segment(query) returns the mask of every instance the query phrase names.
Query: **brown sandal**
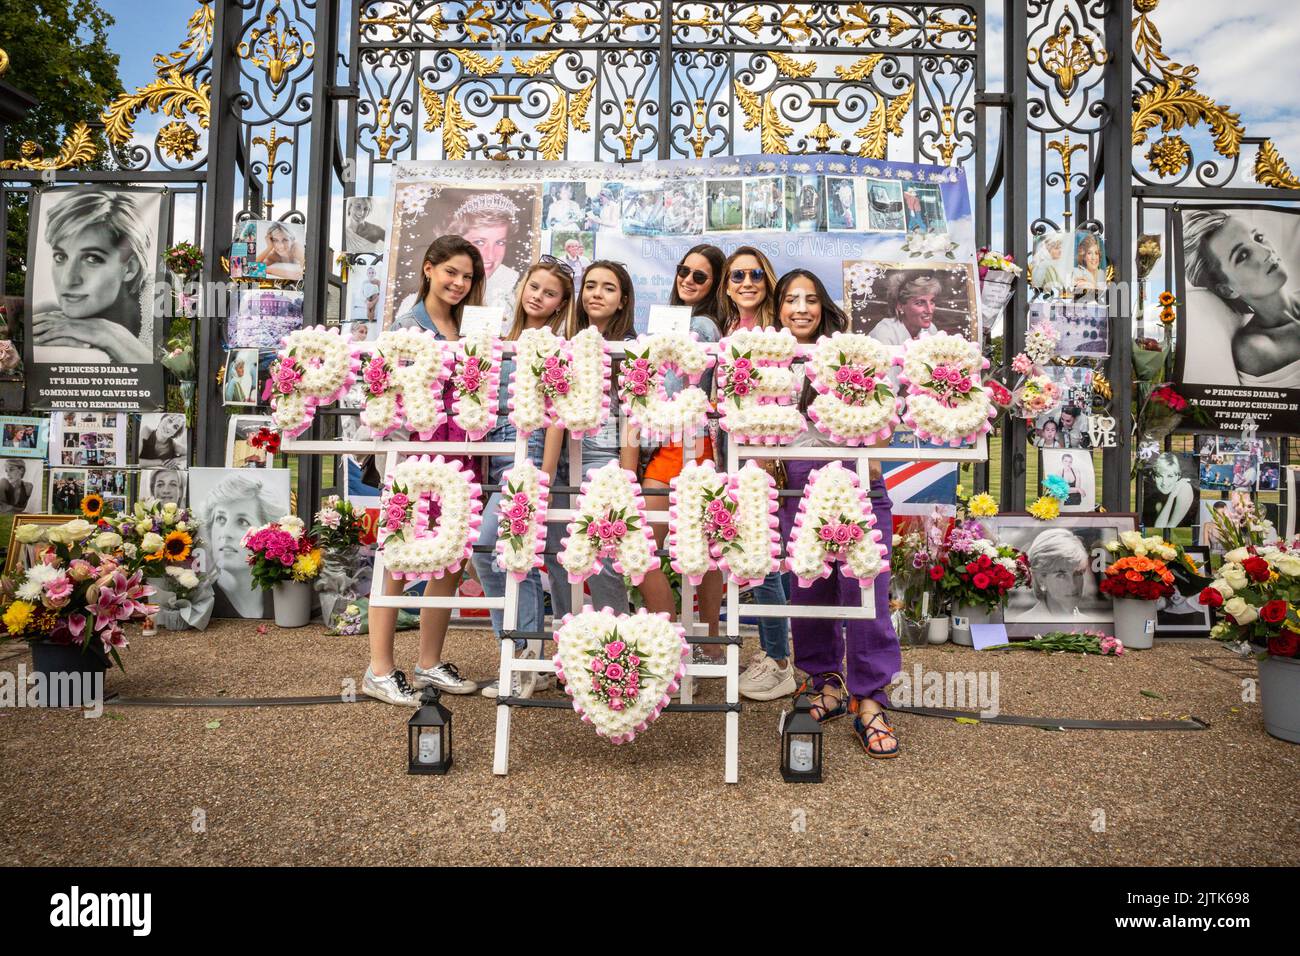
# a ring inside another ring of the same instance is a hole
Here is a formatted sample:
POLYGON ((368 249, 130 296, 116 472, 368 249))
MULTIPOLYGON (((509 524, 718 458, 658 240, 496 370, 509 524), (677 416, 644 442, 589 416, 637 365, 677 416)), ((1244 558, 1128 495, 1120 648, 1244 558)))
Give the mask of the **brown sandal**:
POLYGON ((850 712, 850 696, 842 678, 836 672, 818 676, 827 678, 821 690, 817 690, 811 686, 811 678, 803 683, 796 691, 796 695, 807 693, 812 700, 811 716, 820 723, 824 724, 832 722, 845 716, 850 712), (840 691, 838 695, 827 693, 826 687, 832 677, 839 686, 840 691), (826 703, 833 699, 836 703, 834 707, 828 707, 826 703))

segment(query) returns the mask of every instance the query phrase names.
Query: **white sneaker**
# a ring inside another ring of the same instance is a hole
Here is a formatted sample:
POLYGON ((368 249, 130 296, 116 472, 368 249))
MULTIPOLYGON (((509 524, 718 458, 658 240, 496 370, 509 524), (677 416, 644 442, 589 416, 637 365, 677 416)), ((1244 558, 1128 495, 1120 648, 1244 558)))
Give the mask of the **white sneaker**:
POLYGON ((793 694, 796 689, 793 667, 789 663, 782 669, 775 660, 765 656, 763 660, 750 667, 739 681, 739 691, 741 695, 753 700, 764 701, 775 699, 793 694))
POLYGON ((432 686, 443 692, 453 694, 469 694, 478 689, 478 684, 461 676, 453 663, 442 662, 429 669, 422 669, 417 665, 414 669, 413 686, 418 689, 428 686, 432 686))
POLYGON ((770 660, 765 652, 760 649, 755 652, 747 663, 741 668, 740 675, 743 679, 744 674, 765 660, 770 660))
POLYGON ((411 685, 402 671, 396 670, 382 678, 376 677, 368 666, 363 680, 362 693, 374 698, 394 705, 416 707, 421 705, 419 694, 411 685))
MULTIPOLYGON (((529 700, 537 688, 537 679, 539 675, 535 672, 527 671, 512 671, 510 697, 529 700)), ((483 686, 481 692, 483 696, 496 699, 499 695, 499 680, 494 680, 483 686)), ((530 647, 518 654, 518 659, 536 660, 537 656, 535 651, 530 647)))

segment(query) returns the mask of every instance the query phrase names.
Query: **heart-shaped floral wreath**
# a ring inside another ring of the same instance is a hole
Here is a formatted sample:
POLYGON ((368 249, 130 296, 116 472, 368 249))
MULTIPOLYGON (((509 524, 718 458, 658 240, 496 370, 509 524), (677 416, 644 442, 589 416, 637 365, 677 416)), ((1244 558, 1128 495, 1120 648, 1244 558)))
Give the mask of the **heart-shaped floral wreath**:
POLYGON ((663 613, 653 614, 642 611, 633 616, 617 615, 608 607, 599 611, 587 606, 580 613, 567 615, 555 635, 557 649, 553 659, 559 677, 583 721, 594 726, 597 733, 615 744, 630 743, 658 717, 683 679, 691 650, 682 627, 663 613))

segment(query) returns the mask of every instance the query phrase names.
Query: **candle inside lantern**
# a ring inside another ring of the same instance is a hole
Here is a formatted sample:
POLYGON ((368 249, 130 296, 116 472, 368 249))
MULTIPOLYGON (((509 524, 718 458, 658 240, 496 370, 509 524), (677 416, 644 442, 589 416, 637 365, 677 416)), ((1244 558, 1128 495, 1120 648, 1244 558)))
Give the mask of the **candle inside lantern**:
POLYGON ((436 732, 431 730, 427 730, 419 733, 418 762, 431 764, 439 761, 441 757, 440 751, 441 747, 440 735, 436 732))
POLYGON ((791 741, 790 762, 791 770, 802 773, 810 772, 813 767, 813 744, 811 740, 804 740, 796 739, 791 741))

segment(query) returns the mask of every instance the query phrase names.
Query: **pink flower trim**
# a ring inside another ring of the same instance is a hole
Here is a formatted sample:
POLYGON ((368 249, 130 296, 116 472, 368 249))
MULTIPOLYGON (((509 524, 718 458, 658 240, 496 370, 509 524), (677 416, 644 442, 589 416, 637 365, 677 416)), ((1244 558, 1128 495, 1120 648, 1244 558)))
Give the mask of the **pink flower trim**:
MULTIPOLYGON (((533 506, 534 512, 530 520, 533 542, 534 559, 532 569, 540 569, 545 567, 544 555, 547 532, 547 519, 550 490, 550 475, 542 469, 537 468, 538 499, 530 502, 533 506)), ((514 467, 503 474, 501 481, 502 489, 508 487, 514 478, 514 467)), ((504 555, 507 546, 504 538, 498 530, 496 549, 498 555, 504 555)), ((507 573, 519 583, 527 578, 529 572, 520 572, 508 569, 507 573)), ((503 510, 507 503, 503 495, 499 508, 503 510)), ((500 511, 497 520, 501 521, 500 511)))
MULTIPOLYGON (((468 395, 462 396, 458 394, 454 400, 452 410, 452 416, 457 425, 466 431, 468 441, 479 441, 495 428, 498 420, 499 410, 494 407, 498 401, 503 352, 502 340, 498 337, 493 337, 491 353, 474 358, 486 358, 490 364, 488 370, 481 375, 479 387, 476 392, 480 402, 489 402, 493 407, 486 424, 481 428, 474 430, 467 429, 461 420, 462 416, 468 414, 475 404, 468 395)), ((457 343, 453 359, 454 367, 467 360, 465 353, 466 342, 457 343)))
MULTIPOLYGON (((767 574, 780 569, 781 539, 779 531, 778 508, 778 495, 774 479, 764 471, 768 487, 769 566, 767 574)), ((766 578, 766 574, 752 578, 742 576, 731 565, 725 552, 719 548, 716 555, 717 565, 727 579, 742 587, 760 584, 766 578)), ((740 474, 726 476, 729 493, 738 500, 741 481, 740 474)), ((743 467, 762 470, 752 462, 743 467)))
MULTIPOLYGON (((279 426, 284 440, 292 440, 309 429, 314 419, 316 409, 321 406, 328 406, 338 401, 347 394, 355 383, 361 367, 359 351, 351 341, 343 340, 349 351, 348 367, 342 384, 326 396, 305 396, 304 401, 303 418, 301 423, 290 426, 279 426)), ((290 342, 293 332, 281 338, 281 350, 274 361, 284 361, 289 359, 290 342)), ((340 329, 317 325, 308 329, 343 339, 340 329)), ((272 395, 271 404, 273 416, 278 408, 280 396, 278 392, 272 395)))

